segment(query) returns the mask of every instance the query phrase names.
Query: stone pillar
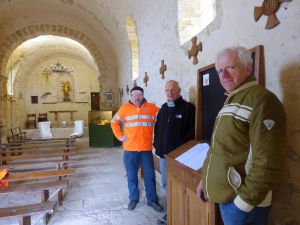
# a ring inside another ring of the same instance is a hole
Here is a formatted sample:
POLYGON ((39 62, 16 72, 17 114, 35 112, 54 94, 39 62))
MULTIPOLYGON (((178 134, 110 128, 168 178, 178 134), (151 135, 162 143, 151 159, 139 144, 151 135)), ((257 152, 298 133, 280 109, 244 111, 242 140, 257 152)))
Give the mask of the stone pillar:
POLYGON ((7 128, 7 79, 9 78, 2 76, 0 73, 0 143, 6 142, 5 141, 5 132, 7 128))

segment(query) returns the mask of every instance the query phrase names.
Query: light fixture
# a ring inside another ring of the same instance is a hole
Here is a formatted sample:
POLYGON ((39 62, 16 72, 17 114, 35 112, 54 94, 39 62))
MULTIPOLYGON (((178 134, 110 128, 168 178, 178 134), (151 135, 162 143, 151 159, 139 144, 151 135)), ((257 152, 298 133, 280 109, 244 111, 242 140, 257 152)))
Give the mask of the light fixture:
POLYGON ((61 63, 57 62, 56 64, 52 64, 50 67, 50 71, 52 72, 59 73, 68 73, 73 72, 73 69, 69 69, 66 67, 61 63))

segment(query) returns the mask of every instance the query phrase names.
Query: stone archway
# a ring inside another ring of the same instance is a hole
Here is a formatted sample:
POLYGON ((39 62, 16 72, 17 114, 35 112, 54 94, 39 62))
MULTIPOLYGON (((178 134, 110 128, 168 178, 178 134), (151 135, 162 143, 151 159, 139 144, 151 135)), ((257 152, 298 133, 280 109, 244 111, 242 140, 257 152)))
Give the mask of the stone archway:
POLYGON ((7 117, 6 113, 7 109, 7 101, 6 86, 7 78, 5 72, 6 66, 8 62, 10 56, 15 49, 24 42, 30 39, 35 38, 42 35, 53 35, 65 37, 70 38, 78 42, 87 48, 90 52, 98 68, 99 74, 99 81, 101 74, 106 74, 106 67, 103 56, 98 50, 93 42, 83 33, 77 30, 76 30, 60 25, 40 24, 38 25, 31 25, 24 28, 18 30, 14 33, 7 37, 5 41, 0 44, 0 142, 4 141, 3 140, 3 135, 6 128, 7 117))

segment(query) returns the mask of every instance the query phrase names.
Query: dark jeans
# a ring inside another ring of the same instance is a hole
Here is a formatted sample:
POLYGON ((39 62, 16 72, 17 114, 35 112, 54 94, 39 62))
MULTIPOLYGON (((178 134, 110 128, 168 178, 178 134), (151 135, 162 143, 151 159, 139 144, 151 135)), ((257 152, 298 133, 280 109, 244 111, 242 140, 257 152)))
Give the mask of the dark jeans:
POLYGON ((219 206, 222 218, 224 225, 265 225, 267 224, 267 220, 271 207, 256 207, 249 212, 245 212, 236 207, 234 203, 230 202, 231 203, 223 204, 219 204, 219 206))
POLYGON ((156 190, 156 185, 154 165, 153 156, 152 151, 136 152, 138 151, 124 151, 123 159, 127 177, 129 193, 129 199, 135 201, 139 200, 138 177, 138 170, 140 165, 143 169, 144 173, 144 182, 146 194, 147 201, 151 203, 154 202, 158 202, 156 190))

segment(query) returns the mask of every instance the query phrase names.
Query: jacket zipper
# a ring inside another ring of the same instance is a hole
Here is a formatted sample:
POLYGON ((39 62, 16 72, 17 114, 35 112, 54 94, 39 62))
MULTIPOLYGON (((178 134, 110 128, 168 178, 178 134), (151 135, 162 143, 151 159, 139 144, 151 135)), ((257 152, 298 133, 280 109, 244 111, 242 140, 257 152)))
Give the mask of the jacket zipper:
MULTIPOLYGON (((210 168, 211 160, 213 154, 212 151, 209 158, 209 162, 207 168, 206 179, 205 177, 206 183, 205 188, 206 190, 207 198, 210 199, 208 189, 208 176, 210 168)), ((214 139, 215 133, 219 124, 220 120, 220 118, 219 116, 217 123, 217 124, 214 130, 212 137, 212 150, 214 147, 214 139)))

